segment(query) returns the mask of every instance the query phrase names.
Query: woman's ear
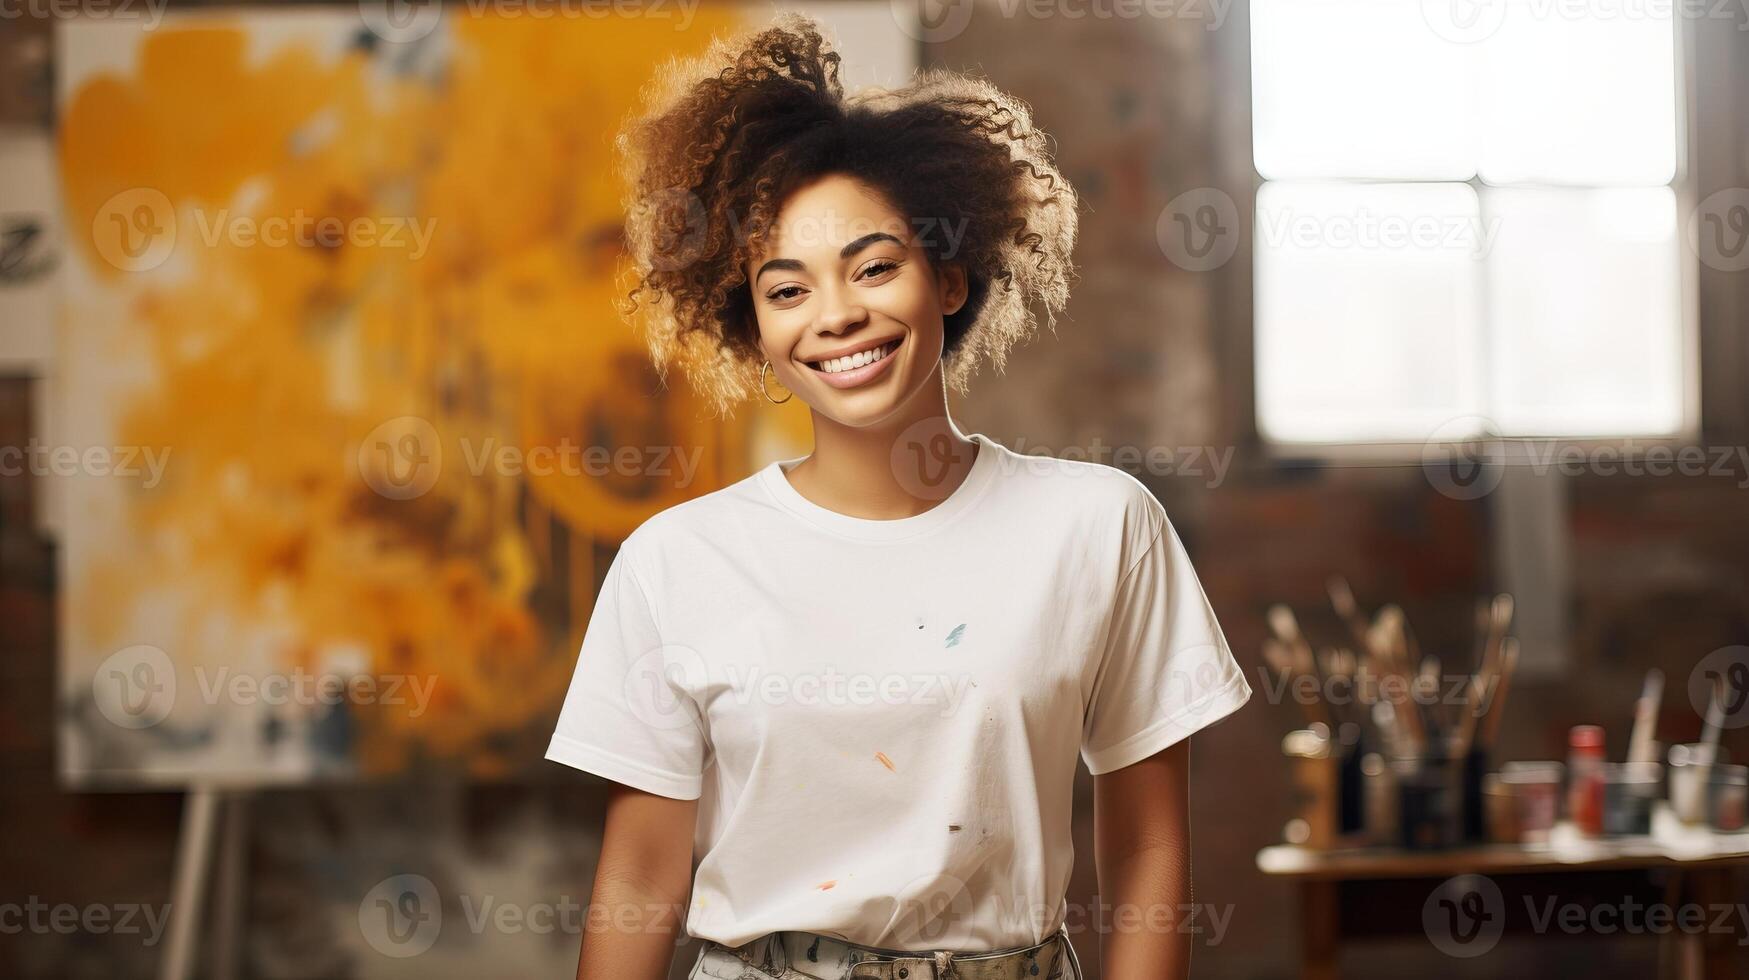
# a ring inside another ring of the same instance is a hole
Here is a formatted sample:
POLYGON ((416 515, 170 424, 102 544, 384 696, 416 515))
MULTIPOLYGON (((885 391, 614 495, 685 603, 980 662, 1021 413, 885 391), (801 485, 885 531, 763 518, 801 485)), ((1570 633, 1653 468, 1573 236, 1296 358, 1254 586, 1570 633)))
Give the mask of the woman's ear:
POLYGON ((942 311, 944 316, 952 315, 962 308, 968 296, 968 284, 965 268, 960 262, 943 263, 938 279, 939 283, 942 311))

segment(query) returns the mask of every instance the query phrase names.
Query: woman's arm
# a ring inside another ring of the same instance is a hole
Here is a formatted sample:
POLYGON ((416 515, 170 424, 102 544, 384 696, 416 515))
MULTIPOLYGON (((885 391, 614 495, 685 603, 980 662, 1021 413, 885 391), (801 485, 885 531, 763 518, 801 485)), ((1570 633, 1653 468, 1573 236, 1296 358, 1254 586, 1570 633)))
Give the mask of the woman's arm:
POLYGON ((1107 980, 1188 980, 1191 951, 1190 918, 1192 906, 1188 788, 1189 737, 1141 761, 1095 778, 1095 857, 1101 900, 1111 908, 1112 917, 1101 943, 1101 975, 1107 980))
POLYGON ((577 977, 581 980, 664 980, 668 976, 689 900, 697 800, 678 800, 615 784, 610 789, 605 818, 602 851, 586 916, 577 977))

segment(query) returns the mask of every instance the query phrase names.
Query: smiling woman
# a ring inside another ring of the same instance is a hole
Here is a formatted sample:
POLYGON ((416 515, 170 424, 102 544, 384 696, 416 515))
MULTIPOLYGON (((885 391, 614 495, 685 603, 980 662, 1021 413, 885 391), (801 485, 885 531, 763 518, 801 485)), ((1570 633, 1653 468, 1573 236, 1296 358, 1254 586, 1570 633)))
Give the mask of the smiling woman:
MULTIPOLYGON (((609 804, 592 905, 615 922, 585 937, 578 976, 653 980, 666 971, 674 926, 642 923, 639 909, 685 907, 685 933, 706 941, 691 976, 768 980, 1083 980, 1066 924, 1076 759, 1095 777, 1100 894, 1137 911, 1188 908, 1187 737, 1242 706, 1251 694, 1160 503, 1129 473, 1099 463, 1023 457, 980 433, 962 434, 948 415, 947 391, 1031 332, 1035 301, 1054 317, 1068 299, 1077 196, 1051 163, 1023 105, 984 83, 948 73, 925 74, 898 91, 839 92, 837 56, 807 19, 793 18, 670 70, 652 113, 633 120, 620 142, 632 188, 628 238, 638 274, 627 313, 641 314, 657 361, 677 360, 722 406, 775 379, 809 408, 815 448, 806 458, 770 461, 749 477, 656 514, 625 539, 604 581, 546 758, 619 783, 609 804)), ((1189 934, 1151 929, 1102 944, 1109 976, 1184 980, 1189 934)))
POLYGON ((766 251, 750 262, 760 348, 776 377, 830 423, 857 428, 877 423, 921 393, 940 387, 932 383, 946 346, 945 323, 966 304, 967 278, 964 268, 954 263, 933 264, 927 243, 907 230, 905 217, 892 209, 875 190, 851 178, 833 173, 791 194, 773 226, 766 251), (858 228, 878 229, 858 236, 858 228))
MULTIPOLYGON (((752 37, 719 40, 702 58, 674 62, 657 78, 648 109, 616 143, 629 188, 627 238, 634 269, 623 312, 641 321, 659 369, 678 360, 696 387, 725 409, 760 390, 760 364, 769 359, 779 381, 817 391, 829 387, 830 372, 813 371, 807 361, 859 353, 867 344, 904 340, 894 328, 840 342, 816 340, 774 351, 760 342, 761 324, 792 325, 818 302, 848 300, 825 286, 826 276, 864 296, 898 282, 915 304, 914 281, 942 303, 940 351, 913 349, 907 356, 926 378, 941 359, 947 384, 961 391, 982 359, 1000 367, 1008 350, 1037 326, 1031 306, 1042 305, 1051 323, 1067 302, 1077 224, 1077 195, 1057 169, 1026 105, 986 82, 949 72, 923 71, 904 88, 842 92, 838 56, 808 20, 792 14, 752 37)), ((891 371, 842 379, 846 391, 891 371)), ((859 308, 850 303, 836 314, 854 316, 859 308)))

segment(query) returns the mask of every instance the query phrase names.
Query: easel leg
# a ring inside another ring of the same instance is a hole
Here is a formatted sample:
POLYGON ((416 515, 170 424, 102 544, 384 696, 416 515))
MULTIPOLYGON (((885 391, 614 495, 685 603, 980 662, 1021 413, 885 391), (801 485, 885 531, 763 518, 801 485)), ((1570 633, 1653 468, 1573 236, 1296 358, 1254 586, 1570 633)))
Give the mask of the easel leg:
POLYGON ((159 974, 161 980, 188 980, 193 972, 195 930, 201 915, 210 856, 212 851, 214 818, 218 803, 218 791, 208 787, 192 787, 186 794, 179 839, 170 915, 170 926, 159 974))
POLYGON ((220 814, 222 829, 216 868, 211 943, 214 980, 234 980, 239 974, 242 929, 247 903, 247 853, 250 795, 246 792, 235 791, 226 794, 220 814))

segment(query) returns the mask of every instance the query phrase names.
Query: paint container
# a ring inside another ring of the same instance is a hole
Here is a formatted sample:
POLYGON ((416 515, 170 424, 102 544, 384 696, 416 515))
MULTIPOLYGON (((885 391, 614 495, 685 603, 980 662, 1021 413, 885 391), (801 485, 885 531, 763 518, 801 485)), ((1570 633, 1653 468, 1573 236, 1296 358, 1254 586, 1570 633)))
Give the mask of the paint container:
POLYGON ((1501 784, 1506 787, 1513 800, 1517 832, 1516 842, 1534 845, 1547 845, 1552 829, 1559 820, 1562 783, 1566 768, 1558 761, 1529 761, 1504 764, 1499 775, 1501 784))
POLYGON ((1364 835, 1366 827, 1365 785, 1363 760, 1368 750, 1368 740, 1361 725, 1348 721, 1338 726, 1339 775, 1338 780, 1338 835, 1355 843, 1364 835))
POLYGON ((1482 843, 1488 841, 1488 829, 1484 795, 1484 779, 1488 772, 1488 758, 1486 750, 1478 743, 1472 743, 1462 759, 1460 797, 1460 805, 1462 813, 1462 835, 1465 842, 1482 843))
POLYGON ((1377 846, 1394 846, 1398 841, 1399 830, 1398 811, 1398 792, 1394 775, 1383 754, 1370 751, 1362 759, 1362 770, 1365 783, 1366 831, 1366 843, 1377 846))
POLYGON ((1448 748, 1437 742, 1428 744, 1428 752, 1422 756, 1392 759, 1391 767, 1398 787, 1398 805, 1400 828, 1400 846, 1408 850, 1442 850, 1457 846, 1463 839, 1461 792, 1461 765, 1451 758, 1448 748))
POLYGON ((1719 747, 1702 743, 1689 743, 1673 745, 1668 752, 1671 808, 1681 822, 1690 826, 1707 826, 1713 823, 1712 796, 1712 773, 1716 765, 1726 762, 1728 755, 1719 747))
POLYGON ((1483 783, 1484 808, 1489 842, 1497 844, 1516 844, 1521 835, 1516 804, 1511 787, 1504 783, 1499 773, 1492 773, 1485 776, 1483 783))
POLYGON ((1602 833, 1607 836, 1637 836, 1650 834, 1652 812, 1661 790, 1662 766, 1654 762, 1606 763, 1601 766, 1603 794, 1602 833))
POLYGON ((1742 832, 1749 828, 1749 766, 1737 765, 1717 765, 1713 767, 1711 783, 1711 808, 1713 829, 1723 832, 1742 832))
POLYGON ((1318 721, 1308 729, 1289 732, 1282 741, 1283 754, 1289 758, 1292 777, 1295 816, 1284 829, 1284 837, 1288 842, 1316 849, 1329 849, 1336 844, 1336 817, 1338 789, 1338 759, 1333 755, 1334 745, 1328 726, 1318 721))
POLYGON ((1567 802, 1568 816, 1580 833, 1590 836, 1597 836, 1603 832, 1603 789, 1601 768, 1604 764, 1604 733, 1602 727, 1591 725, 1581 725, 1570 728, 1569 743, 1567 802))

